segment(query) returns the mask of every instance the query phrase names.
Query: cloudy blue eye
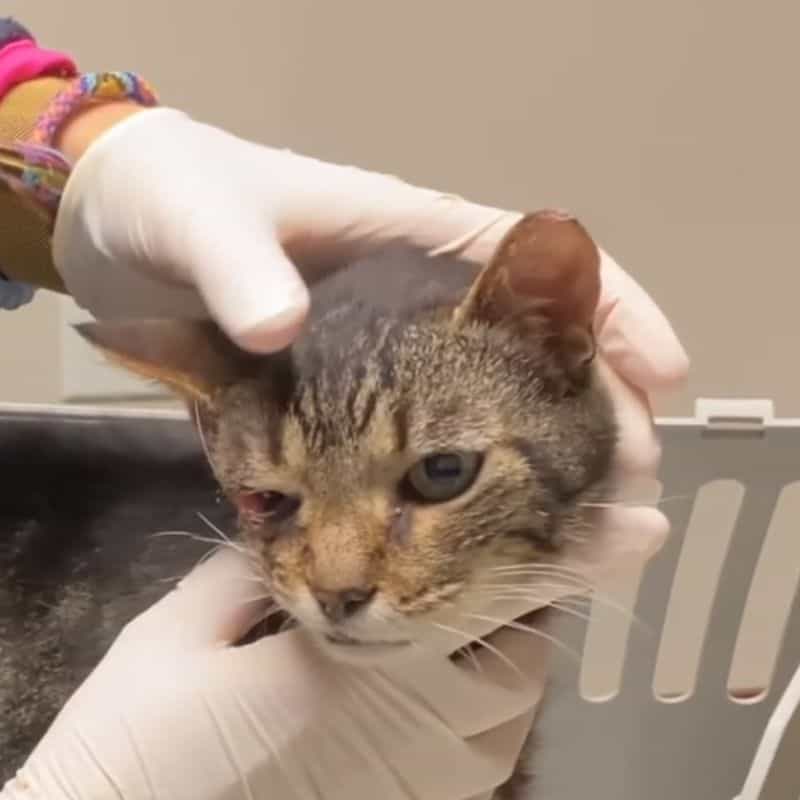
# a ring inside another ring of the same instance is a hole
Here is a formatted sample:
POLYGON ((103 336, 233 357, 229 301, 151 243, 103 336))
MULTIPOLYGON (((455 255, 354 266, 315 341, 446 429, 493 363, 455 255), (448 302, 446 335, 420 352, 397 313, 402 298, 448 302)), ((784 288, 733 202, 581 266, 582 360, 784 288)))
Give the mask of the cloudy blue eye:
POLYGON ((467 491, 475 481, 483 461, 482 454, 471 452, 442 452, 429 455, 414 464, 404 477, 401 488, 411 501, 425 503, 439 503, 448 501, 467 491))

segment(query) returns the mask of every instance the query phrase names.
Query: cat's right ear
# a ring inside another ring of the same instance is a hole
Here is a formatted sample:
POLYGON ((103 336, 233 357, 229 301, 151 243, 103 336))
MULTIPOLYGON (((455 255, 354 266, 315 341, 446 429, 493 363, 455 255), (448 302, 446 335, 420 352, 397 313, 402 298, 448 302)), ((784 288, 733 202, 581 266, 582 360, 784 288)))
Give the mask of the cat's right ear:
POLYGON ((540 211, 526 216, 513 226, 498 246, 490 262, 477 277, 464 300, 453 315, 456 325, 472 320, 491 325, 512 326, 522 337, 531 336, 546 341, 548 348, 561 364, 565 376, 573 383, 584 381, 596 350, 593 322, 600 295, 600 252, 586 230, 572 215, 556 211, 540 211))
POLYGON ((234 379, 254 357, 235 346, 212 321, 166 320, 132 320, 83 323, 75 326, 78 333, 99 350, 113 363, 142 378, 159 382, 187 401, 213 405, 214 391, 234 379))

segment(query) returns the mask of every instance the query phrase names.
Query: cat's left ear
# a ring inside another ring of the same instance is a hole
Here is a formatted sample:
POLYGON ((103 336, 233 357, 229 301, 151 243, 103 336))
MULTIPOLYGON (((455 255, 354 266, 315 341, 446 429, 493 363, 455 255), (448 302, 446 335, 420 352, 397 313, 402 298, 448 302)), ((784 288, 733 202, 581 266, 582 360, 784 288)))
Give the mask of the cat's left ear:
POLYGON ((255 357, 237 348, 216 325, 209 321, 167 320, 121 320, 84 323, 76 326, 76 331, 97 348, 113 363, 140 377, 159 382, 190 403, 201 403, 208 407, 213 406, 216 391, 242 375, 255 357))
POLYGON ((454 312, 454 322, 458 325, 470 320, 512 328, 522 336, 544 338, 546 346, 558 360, 567 376, 572 382, 580 382, 585 378, 596 351, 593 322, 600 295, 600 252, 584 227, 572 216, 558 211, 540 211, 523 217, 506 235, 497 248, 489 264, 477 277, 464 300, 454 312))

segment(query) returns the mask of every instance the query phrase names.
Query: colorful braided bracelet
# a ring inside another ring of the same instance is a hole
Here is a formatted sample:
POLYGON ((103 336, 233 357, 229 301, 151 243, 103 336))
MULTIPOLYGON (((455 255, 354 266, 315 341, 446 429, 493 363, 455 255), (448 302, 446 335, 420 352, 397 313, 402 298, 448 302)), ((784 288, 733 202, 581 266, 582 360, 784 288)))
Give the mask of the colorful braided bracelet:
MULTIPOLYGON (((83 105, 124 100, 131 100, 145 106, 158 105, 156 95, 147 82, 131 72, 105 72, 85 74, 73 80, 67 88, 58 94, 38 120, 27 142, 0 143, 0 181, 13 191, 37 213, 43 216, 52 230, 64 189, 72 166, 63 154, 51 146, 65 121, 83 105)), ((29 302, 35 290, 26 284, 8 280, 0 270, 0 309, 14 309, 29 302)))
MULTIPOLYGON (((12 18, 0 18, 0 98, 5 97, 9 90, 17 85, 44 75, 71 77, 77 75, 77 67, 69 56, 40 48, 28 30, 12 18)), ((10 279, 0 270, 0 310, 14 310, 28 304, 35 295, 35 286, 10 279)), ((8 165, 8 154, 0 149, 0 180, 10 181, 18 180, 24 167, 20 165, 19 155, 14 153, 8 165)))
POLYGON ((72 166, 63 155, 52 147, 52 142, 67 119, 85 104, 130 100, 145 106, 157 105, 156 95, 147 82, 130 72, 86 73, 72 81, 69 86, 57 95, 39 118, 27 142, 0 143, 0 178, 6 185, 32 204, 52 225, 72 166))
POLYGON ((72 166, 63 155, 52 148, 17 142, 9 145, 0 144, 0 180, 46 220, 52 226, 65 185, 72 166))
POLYGON ((29 143, 37 145, 51 146, 59 130, 66 120, 82 106, 96 102, 110 102, 122 100, 132 100, 143 106, 153 106, 159 104, 155 93, 147 82, 132 72, 116 72, 88 73, 80 76, 54 98, 47 110, 40 116, 29 138, 29 143))

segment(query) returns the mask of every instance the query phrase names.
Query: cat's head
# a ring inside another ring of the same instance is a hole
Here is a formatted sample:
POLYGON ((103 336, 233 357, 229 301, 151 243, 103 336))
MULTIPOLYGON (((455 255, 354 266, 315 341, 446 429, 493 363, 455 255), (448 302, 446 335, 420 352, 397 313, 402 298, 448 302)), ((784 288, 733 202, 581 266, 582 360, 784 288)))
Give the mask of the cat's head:
POLYGON ((342 317, 329 313, 290 351, 261 357, 237 350, 211 322, 137 321, 81 325, 81 332, 114 360, 141 375, 161 381, 185 398, 196 416, 216 477, 239 511, 241 537, 276 600, 338 656, 369 661, 426 644, 445 631, 464 627, 462 620, 519 586, 523 572, 508 568, 550 560, 564 538, 587 524, 583 502, 607 479, 615 440, 614 415, 594 368, 593 318, 599 294, 599 252, 578 221, 550 211, 526 216, 503 240, 490 263, 453 304, 375 317, 357 333, 342 339, 342 317))

